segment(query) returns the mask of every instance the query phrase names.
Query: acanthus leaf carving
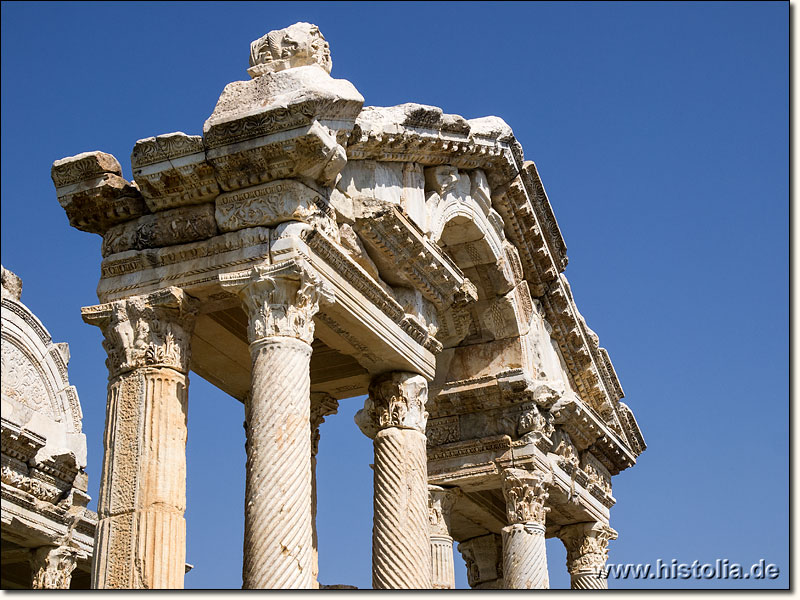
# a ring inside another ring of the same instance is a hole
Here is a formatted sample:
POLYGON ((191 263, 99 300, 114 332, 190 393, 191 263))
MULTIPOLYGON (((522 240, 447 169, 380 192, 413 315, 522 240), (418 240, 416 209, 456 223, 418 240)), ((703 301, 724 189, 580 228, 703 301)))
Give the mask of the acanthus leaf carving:
POLYGON ((428 489, 429 493, 428 504, 429 514, 430 534, 439 536, 452 537, 450 533, 450 523, 451 511, 457 499, 458 489, 449 489, 429 484, 428 489))
POLYGON ((549 496, 548 488, 552 480, 552 474, 541 471, 530 471, 514 468, 502 469, 503 490, 509 524, 536 524, 544 527, 546 514, 550 509, 545 504, 549 496))
POLYGON ((427 381, 420 375, 412 373, 392 372, 377 376, 370 385, 369 394, 364 407, 356 413, 355 420, 362 432, 373 439, 379 430, 392 427, 416 430, 424 434, 426 429, 428 414, 425 410, 428 392, 427 381))
POLYGON ((587 522, 564 526, 559 530, 558 535, 567 549, 567 567, 572 576, 587 571, 596 573, 605 566, 608 556, 608 542, 617 539, 618 535, 616 531, 606 524, 599 522, 587 522))

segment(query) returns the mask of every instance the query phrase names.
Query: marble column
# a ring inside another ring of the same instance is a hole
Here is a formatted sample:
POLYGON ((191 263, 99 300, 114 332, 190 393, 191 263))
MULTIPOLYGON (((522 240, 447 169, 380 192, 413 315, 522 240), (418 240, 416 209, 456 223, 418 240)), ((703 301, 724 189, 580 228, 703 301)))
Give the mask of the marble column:
POLYGON ((374 501, 372 549, 373 589, 431 589, 431 554, 429 538, 426 437, 425 432, 426 420, 427 382, 421 375, 395 372, 376 377, 371 384, 365 406, 354 417, 363 433, 374 440, 374 501))
POLYGON ((537 471, 528 471, 513 468, 503 470, 503 488, 509 525, 502 529, 503 543, 503 563, 504 581, 506 589, 549 589, 549 580, 547 566, 545 538, 545 517, 548 510, 545 504, 548 497, 547 486, 550 480, 550 474, 537 471))
POLYGON ((466 540, 458 544, 458 549, 466 563, 468 583, 472 589, 504 589, 502 536, 498 534, 488 534, 466 540))
POLYGON ((310 409, 311 413, 310 421, 311 429, 311 471, 312 503, 312 534, 313 544, 312 555, 313 589, 319 589, 318 541, 316 524, 317 508, 317 495, 316 474, 317 458, 320 436, 320 426, 325 421, 325 417, 336 413, 338 409, 338 400, 326 393, 312 393, 310 409))
POLYGON ((245 305, 249 320, 248 332, 252 369, 251 394, 245 408, 247 443, 243 585, 244 589, 313 589, 313 555, 310 404, 310 362, 314 328, 313 315, 317 312, 321 285, 316 275, 301 261, 292 260, 219 276, 222 286, 237 293, 245 305))
POLYGON ((608 541, 617 539, 617 532, 603 522, 586 522, 564 526, 559 530, 558 535, 567 549, 567 567, 571 577, 571 589, 608 589, 607 577, 604 570, 608 555, 608 541))
POLYGON ((451 511, 456 499, 457 489, 448 489, 432 485, 428 485, 431 558, 431 576, 433 589, 455 589, 455 582, 453 548, 453 539, 450 533, 450 519, 451 511))
POLYGON ((77 549, 65 546, 43 546, 32 551, 30 561, 32 578, 31 585, 32 589, 70 589, 71 577, 77 563, 77 549))
POLYGON ((184 516, 186 501, 186 474, 187 404, 189 349, 195 313, 189 298, 182 290, 172 287, 149 294, 82 309, 83 319, 103 330, 109 376, 103 463, 98 502, 98 523, 95 536, 92 578, 92 588, 182 589, 184 584, 186 528, 184 516))

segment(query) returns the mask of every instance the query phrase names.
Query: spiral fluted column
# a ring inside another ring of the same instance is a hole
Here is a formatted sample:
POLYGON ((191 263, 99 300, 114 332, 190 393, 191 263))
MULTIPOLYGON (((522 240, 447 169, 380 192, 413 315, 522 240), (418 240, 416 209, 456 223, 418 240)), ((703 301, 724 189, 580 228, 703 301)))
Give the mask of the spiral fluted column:
POLYGON ((336 413, 338 409, 338 401, 327 393, 311 393, 311 415, 310 419, 311 431, 311 475, 312 497, 312 538, 313 542, 312 553, 312 574, 313 578, 312 585, 313 589, 319 589, 318 539, 316 523, 317 509, 317 495, 316 472, 317 458, 320 436, 320 426, 325 421, 325 417, 336 413))
POLYGON ((429 533, 426 438, 424 433, 427 416, 424 407, 427 400, 427 382, 423 377, 410 373, 388 373, 373 380, 365 407, 356 414, 355 420, 362 431, 374 441, 374 503, 373 526, 373 589, 431 589, 431 559, 429 533))
POLYGON ((545 519, 548 508, 544 506, 549 494, 546 490, 549 482, 549 474, 518 469, 505 469, 503 473, 503 492, 505 497, 509 526, 502 528, 503 546, 503 567, 505 589, 549 589, 549 580, 547 565, 545 539, 545 519))
POLYGON ((571 589, 608 589, 608 582, 604 569, 608 556, 608 541, 617 539, 617 532, 603 522, 586 522, 564 526, 559 530, 558 535, 567 549, 567 567, 571 577, 571 589))
POLYGON ((320 282, 304 263, 293 260, 220 276, 221 285, 238 293, 246 308, 249 320, 248 333, 252 366, 251 392, 245 407, 247 442, 243 587, 247 589, 309 589, 313 587, 310 396, 310 361, 314 327, 313 316, 318 309, 320 282))
POLYGON ((429 485, 429 509, 432 588, 437 589, 455 589, 455 582, 453 548, 453 539, 450 533, 450 519, 451 511, 456 499, 457 490, 444 488, 437 486, 429 485))
POLYGON ((95 537, 92 576, 92 588, 179 589, 184 588, 186 532, 184 513, 186 505, 186 456, 189 347, 195 314, 190 298, 177 288, 168 288, 151 294, 82 309, 83 320, 102 328, 108 359, 109 378, 103 465, 98 502, 98 523, 95 537))

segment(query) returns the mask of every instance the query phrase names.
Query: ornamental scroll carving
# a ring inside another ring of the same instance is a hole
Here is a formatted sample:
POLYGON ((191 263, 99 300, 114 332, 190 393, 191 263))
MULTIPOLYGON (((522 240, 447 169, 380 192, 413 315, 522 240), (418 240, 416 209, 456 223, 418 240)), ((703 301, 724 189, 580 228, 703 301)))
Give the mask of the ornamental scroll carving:
POLYGON ((222 287, 237 293, 245 304, 249 315, 248 336, 251 343, 270 337, 277 336, 296 338, 311 344, 314 336, 313 316, 318 312, 320 299, 332 302, 333 296, 316 273, 302 260, 291 260, 271 265, 260 265, 248 270, 219 275, 222 287))
POLYGON ((355 420, 362 432, 373 439, 379 430, 392 427, 404 429, 413 429, 425 434, 428 413, 424 410, 428 392, 427 382, 422 376, 411 373, 392 372, 376 377, 370 385, 369 394, 364 407, 356 413, 355 420))
POLYGON ((567 549, 567 568, 572 575, 588 571, 597 572, 603 568, 608 558, 608 542, 617 539, 618 535, 616 531, 606 524, 598 522, 588 522, 565 526, 559 531, 558 535, 567 549))
POLYGON ((150 294, 90 307, 84 307, 81 311, 84 322, 101 327, 105 338, 103 344, 108 356, 107 363, 110 378, 131 370, 144 367, 169 367, 184 373, 188 372, 190 339, 197 311, 189 297, 179 288, 171 287, 150 294))
POLYGON ((551 474, 538 471, 528 471, 513 468, 502 470, 503 486, 503 493, 505 498, 507 514, 509 524, 538 524, 544 526, 547 513, 550 509, 545 504, 549 496, 547 489, 552 479, 551 474))

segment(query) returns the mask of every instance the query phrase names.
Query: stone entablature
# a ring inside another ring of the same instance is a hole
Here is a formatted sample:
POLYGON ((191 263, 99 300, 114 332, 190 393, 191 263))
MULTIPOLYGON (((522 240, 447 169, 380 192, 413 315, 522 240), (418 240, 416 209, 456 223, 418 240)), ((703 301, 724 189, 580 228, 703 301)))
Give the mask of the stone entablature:
MULTIPOLYGON (((316 26, 301 22, 251 42, 249 80, 227 84, 200 136, 175 132, 137 141, 131 154, 134 182, 122 180, 118 161, 99 151, 54 162, 52 175, 58 197, 74 227, 103 235, 99 306, 84 309, 84 319, 106 327, 117 316, 148 307, 144 338, 170 329, 160 323, 158 297, 174 310, 191 304, 193 327, 172 338, 182 350, 173 367, 183 374, 190 368, 246 404, 249 451, 246 532, 245 587, 318 587, 315 529, 304 522, 307 503, 315 507, 314 473, 306 471, 305 454, 316 456, 319 424, 310 414, 306 396, 339 400, 369 392, 357 424, 375 443, 376 506, 373 573, 375 587, 450 586, 451 564, 443 549, 455 538, 482 574, 470 575, 475 586, 547 587, 543 538, 577 523, 608 524, 613 475, 633 465, 646 446, 606 350, 580 314, 565 276, 566 246, 537 169, 525 156, 510 127, 496 116, 468 120, 419 103, 370 108, 351 82, 332 78, 330 47, 316 26), (513 479, 541 503, 537 519, 511 520, 513 479), (278 497, 258 486, 264 477, 286 485, 300 512, 283 514, 272 504, 278 497), (277 550, 282 526, 262 524, 267 516, 284 519, 296 545, 291 562, 277 550), (448 518, 437 517, 430 548, 419 539, 430 525, 426 501, 442 510, 445 495, 448 518), (272 419, 291 415, 293 426, 276 446, 272 419), (393 560, 412 552, 416 562, 401 573, 393 560), (280 402, 265 401, 272 387, 280 402), (424 469, 431 496, 418 476, 424 469), (489 560, 498 543, 506 550, 489 560), (397 485, 414 491, 398 497, 397 485)), ((125 352, 144 352, 144 361, 127 361, 131 373, 169 366, 164 360, 147 361, 147 343, 132 333, 125 352)), ((120 368, 109 353, 112 380, 120 368)), ((165 341, 155 350, 168 359, 165 341)))
POLYGON ((97 515, 87 510, 86 439, 81 430, 82 413, 76 390, 68 381, 69 349, 67 343, 53 343, 49 333, 36 316, 21 302, 22 282, 14 273, 2 267, 2 413, 0 427, 2 454, 2 523, 3 555, 4 587, 69 588, 76 565, 83 573, 88 572, 97 515), (31 576, 24 580, 28 568, 31 576))

